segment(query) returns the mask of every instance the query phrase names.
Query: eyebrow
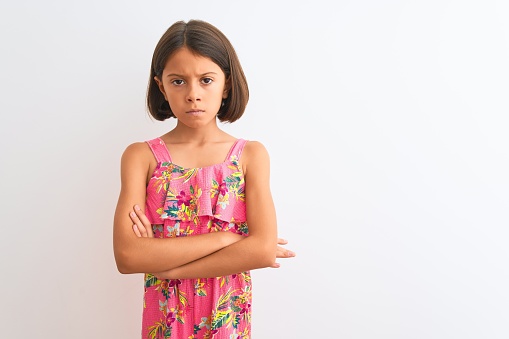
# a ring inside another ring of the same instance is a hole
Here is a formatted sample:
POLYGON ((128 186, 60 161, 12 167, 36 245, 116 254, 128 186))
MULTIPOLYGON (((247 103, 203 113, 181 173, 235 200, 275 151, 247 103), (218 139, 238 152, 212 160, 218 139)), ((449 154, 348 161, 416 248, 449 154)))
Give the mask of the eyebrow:
MULTIPOLYGON (((170 73, 172 74, 168 74, 167 77, 173 76, 180 77, 185 77, 185 76, 178 74, 174 73, 170 73)), ((199 76, 203 76, 211 74, 217 75, 217 73, 215 72, 206 72, 202 74, 199 76)))

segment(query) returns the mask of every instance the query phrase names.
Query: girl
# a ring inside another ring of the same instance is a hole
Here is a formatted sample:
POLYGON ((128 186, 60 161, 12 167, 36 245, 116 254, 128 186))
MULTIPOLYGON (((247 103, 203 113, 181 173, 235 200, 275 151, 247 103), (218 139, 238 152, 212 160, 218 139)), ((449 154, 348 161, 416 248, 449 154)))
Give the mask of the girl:
POLYGON ((150 113, 157 120, 177 118, 176 127, 160 137, 145 142, 128 145, 121 158, 121 189, 114 219, 114 252, 118 270, 123 274, 145 273, 142 338, 251 338, 251 283, 250 270, 268 267, 279 268, 276 258, 290 258, 295 254, 280 247, 287 242, 277 238, 276 216, 269 185, 269 156, 264 146, 259 142, 235 138, 220 129, 217 122, 234 122, 243 115, 249 96, 247 82, 236 54, 228 39, 215 27, 203 21, 193 20, 187 22, 179 21, 172 25, 161 38, 154 51, 146 103, 150 113))

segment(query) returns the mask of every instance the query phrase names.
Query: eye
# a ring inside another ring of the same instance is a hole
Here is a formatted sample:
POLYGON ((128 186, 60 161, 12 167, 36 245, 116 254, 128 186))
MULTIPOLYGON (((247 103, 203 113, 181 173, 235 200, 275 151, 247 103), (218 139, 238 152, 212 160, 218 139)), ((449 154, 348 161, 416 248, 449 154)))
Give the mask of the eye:
POLYGON ((171 83, 174 85, 179 86, 184 84, 184 81, 181 79, 174 79, 176 80, 172 80, 171 83))
POLYGON ((211 84, 213 81, 213 79, 211 78, 206 77, 208 78, 203 78, 202 81, 204 84, 211 84))

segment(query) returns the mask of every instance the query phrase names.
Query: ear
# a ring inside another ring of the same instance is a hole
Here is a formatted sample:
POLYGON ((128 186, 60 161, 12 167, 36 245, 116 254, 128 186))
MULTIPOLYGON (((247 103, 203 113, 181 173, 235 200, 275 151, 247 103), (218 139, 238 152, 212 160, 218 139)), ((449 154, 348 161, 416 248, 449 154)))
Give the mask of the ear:
POLYGON ((159 89, 163 95, 166 101, 168 101, 168 99, 167 99, 163 84, 161 80, 156 76, 154 76, 154 80, 155 80, 157 84, 159 89))
POLYGON ((231 83, 230 79, 232 78, 228 78, 225 82, 224 90, 223 93, 222 98, 224 99, 228 98, 228 95, 231 88, 231 83))

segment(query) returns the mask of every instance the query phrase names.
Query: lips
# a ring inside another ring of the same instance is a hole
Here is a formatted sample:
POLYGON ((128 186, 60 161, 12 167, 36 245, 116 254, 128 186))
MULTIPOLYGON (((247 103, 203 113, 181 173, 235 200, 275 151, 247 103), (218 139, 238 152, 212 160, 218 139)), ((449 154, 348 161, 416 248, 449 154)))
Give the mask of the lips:
POLYGON ((203 111, 205 110, 195 109, 191 109, 193 110, 186 111, 186 113, 191 114, 197 114, 205 112, 203 111))

